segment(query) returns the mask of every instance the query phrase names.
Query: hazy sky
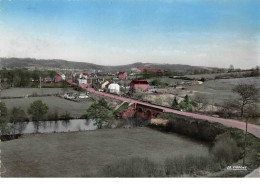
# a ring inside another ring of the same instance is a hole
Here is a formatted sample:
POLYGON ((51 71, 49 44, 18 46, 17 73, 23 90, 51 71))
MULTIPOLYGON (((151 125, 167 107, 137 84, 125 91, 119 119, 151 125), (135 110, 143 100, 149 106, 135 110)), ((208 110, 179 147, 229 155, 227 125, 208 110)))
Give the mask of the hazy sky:
POLYGON ((235 67, 248 68, 260 65, 260 0, 0 0, 0 57, 28 57, 46 59, 62 59, 95 63, 107 65, 126 64, 136 62, 167 63, 222 67, 227 67, 232 63, 235 67))

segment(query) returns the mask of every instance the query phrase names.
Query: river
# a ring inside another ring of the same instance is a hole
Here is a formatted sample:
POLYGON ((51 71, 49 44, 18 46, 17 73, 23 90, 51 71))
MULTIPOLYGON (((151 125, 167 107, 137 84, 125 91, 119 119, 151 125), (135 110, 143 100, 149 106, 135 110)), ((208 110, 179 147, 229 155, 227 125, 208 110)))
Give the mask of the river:
POLYGON ((90 119, 86 120, 87 119, 74 119, 72 120, 68 120, 64 121, 64 120, 53 121, 49 121, 31 122, 18 123, 14 125, 10 123, 8 125, 9 127, 13 126, 15 128, 10 128, 12 129, 10 133, 13 134, 22 134, 41 133, 47 133, 66 132, 84 131, 93 130, 97 130, 97 126, 93 124, 95 121, 90 119))

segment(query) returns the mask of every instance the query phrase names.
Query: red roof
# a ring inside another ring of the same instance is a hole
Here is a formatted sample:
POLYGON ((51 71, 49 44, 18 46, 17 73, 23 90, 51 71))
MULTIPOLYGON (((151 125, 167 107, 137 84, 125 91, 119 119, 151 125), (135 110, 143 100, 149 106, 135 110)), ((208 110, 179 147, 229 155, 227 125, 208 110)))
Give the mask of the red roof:
POLYGON ((88 74, 86 73, 81 73, 85 76, 88 74))
POLYGON ((149 83, 145 80, 132 80, 131 83, 136 84, 147 84, 149 83))
POLYGON ((118 75, 124 74, 126 72, 119 72, 118 75))

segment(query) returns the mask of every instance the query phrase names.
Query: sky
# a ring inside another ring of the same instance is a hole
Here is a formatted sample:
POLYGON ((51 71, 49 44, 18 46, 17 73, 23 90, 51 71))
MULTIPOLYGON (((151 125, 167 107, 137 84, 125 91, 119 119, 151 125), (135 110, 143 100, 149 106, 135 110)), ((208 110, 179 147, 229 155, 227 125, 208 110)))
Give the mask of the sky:
POLYGON ((61 59, 107 65, 120 65, 138 62, 153 63, 186 64, 198 66, 219 67, 227 68, 231 63, 236 68, 250 68, 260 64, 260 0, 0 0, 0 57, 13 57, 47 59, 61 59))

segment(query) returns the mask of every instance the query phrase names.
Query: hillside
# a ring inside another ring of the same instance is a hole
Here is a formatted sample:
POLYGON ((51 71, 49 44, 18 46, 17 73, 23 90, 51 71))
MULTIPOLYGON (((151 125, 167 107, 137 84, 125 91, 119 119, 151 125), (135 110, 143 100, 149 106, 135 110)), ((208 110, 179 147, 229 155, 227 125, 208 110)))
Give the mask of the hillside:
POLYGON ((102 72, 110 72, 112 73, 122 71, 126 71, 130 72, 131 68, 137 68, 143 66, 149 66, 158 69, 166 70, 176 72, 184 72, 189 69, 205 69, 205 67, 192 66, 188 65, 174 64, 163 64, 143 63, 139 62, 131 64, 124 65, 110 66, 97 65, 97 64, 82 62, 78 62, 62 60, 55 59, 47 60, 38 59, 26 58, 0 58, 0 68, 21 68, 42 69, 78 69, 82 70, 89 69, 102 70, 102 72))

